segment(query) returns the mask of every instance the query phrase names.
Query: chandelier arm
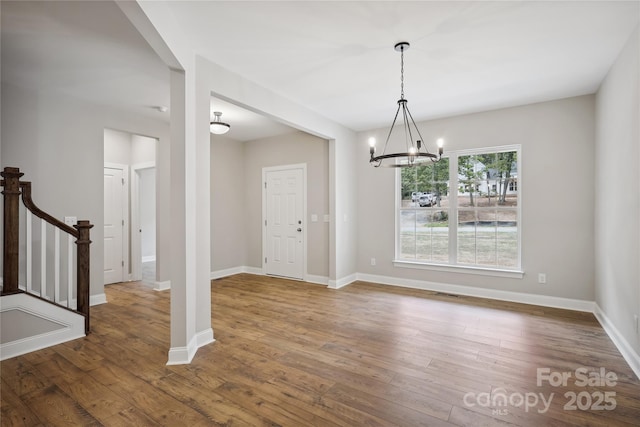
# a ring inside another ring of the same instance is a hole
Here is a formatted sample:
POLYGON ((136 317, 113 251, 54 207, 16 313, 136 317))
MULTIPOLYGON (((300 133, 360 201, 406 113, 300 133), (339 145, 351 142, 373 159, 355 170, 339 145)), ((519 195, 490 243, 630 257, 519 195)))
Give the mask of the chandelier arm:
POLYGON ((410 124, 408 120, 407 112, 406 99, 402 105, 404 126, 405 134, 405 144, 408 152, 411 152, 410 148, 414 147, 413 141, 413 137, 410 124), (408 133, 408 138, 406 137, 408 133))
MULTIPOLYGON (((392 153, 389 154, 372 157, 370 161, 375 167, 383 166, 384 167, 411 167, 415 165, 415 163, 390 163, 384 164, 383 160, 387 159, 396 158, 407 158, 411 155, 408 153, 392 153)), ((418 153, 412 156, 418 158, 425 158, 433 162, 437 161, 437 155, 430 153, 418 153)))
POLYGON ((430 153, 426 146, 426 144, 424 144, 424 139, 421 134, 419 129, 416 124, 409 109, 408 108, 406 109, 411 121, 417 132, 420 139, 421 142, 422 140, 422 146, 423 144, 426 153, 430 153))
POLYGON ((395 126, 400 109, 400 102, 398 102, 398 107, 388 134, 385 143, 382 154, 384 155, 386 152, 387 146, 389 142, 390 138, 395 126))

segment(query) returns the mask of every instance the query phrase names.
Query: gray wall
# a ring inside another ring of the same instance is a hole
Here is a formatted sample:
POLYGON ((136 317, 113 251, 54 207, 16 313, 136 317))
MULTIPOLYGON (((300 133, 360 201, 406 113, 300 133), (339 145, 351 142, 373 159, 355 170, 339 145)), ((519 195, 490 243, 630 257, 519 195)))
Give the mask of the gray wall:
POLYGON ((212 271, 243 266, 262 268, 262 167, 307 163, 307 251, 308 257, 307 274, 329 277, 329 223, 323 221, 324 215, 329 213, 328 141, 302 132, 295 132, 290 134, 247 142, 240 142, 219 136, 212 136, 211 162, 212 214, 212 271), (310 222, 312 213, 318 216, 318 222, 310 222))
MULTIPOLYGON (((105 128, 123 129, 128 132, 158 137, 161 145, 168 145, 169 127, 167 123, 135 115, 51 93, 35 91, 10 85, 2 84, 2 166, 18 166, 25 174, 24 179, 33 181, 33 198, 37 205, 60 220, 69 215, 88 220, 95 225, 91 232, 91 238, 94 243, 91 247, 91 294, 95 295, 103 293, 103 232, 101 225, 103 218, 103 170, 104 160, 103 145, 105 128)), ((164 164, 168 151, 159 148, 160 162, 164 164)))
POLYGON ((302 132, 289 134, 260 140, 246 142, 244 147, 245 163, 245 212, 247 235, 247 266, 262 268, 262 168, 267 167, 303 163, 307 164, 307 217, 306 221, 307 231, 307 274, 329 277, 329 223, 322 221, 323 215, 329 213, 328 141, 302 132), (319 216, 319 222, 312 223, 309 218, 313 213, 319 216))
POLYGON ((394 168, 374 168, 368 164, 368 138, 373 135, 380 143, 385 140, 387 129, 359 133, 360 155, 358 163, 359 179, 359 227, 358 272, 363 273, 450 284, 586 300, 594 300, 594 250, 593 227, 594 191, 593 187, 594 147, 594 96, 584 96, 561 100, 419 123, 425 142, 435 144, 437 137, 445 137, 445 150, 454 150, 516 144, 522 144, 522 170, 518 179, 522 190, 522 267, 525 272, 524 279, 482 276, 469 274, 399 268, 393 267, 394 252, 395 172, 394 168), (537 273, 547 273, 547 285, 537 284, 537 273), (377 266, 370 266, 371 257, 377 258, 377 266))
MULTIPOLYGON (((244 143, 230 139, 224 136, 211 134, 211 200, 211 271, 217 271, 245 266, 247 265, 246 247, 245 202, 245 170, 244 143)), ((248 208, 254 209, 261 207, 254 205, 248 208)))
POLYGON ((640 337, 634 327, 634 315, 640 315, 640 176, 639 172, 640 152, 640 109, 639 68, 640 32, 636 29, 610 71, 597 94, 596 170, 594 192, 598 196, 595 208, 596 270, 596 302, 615 327, 635 350, 636 355, 640 355, 640 337))

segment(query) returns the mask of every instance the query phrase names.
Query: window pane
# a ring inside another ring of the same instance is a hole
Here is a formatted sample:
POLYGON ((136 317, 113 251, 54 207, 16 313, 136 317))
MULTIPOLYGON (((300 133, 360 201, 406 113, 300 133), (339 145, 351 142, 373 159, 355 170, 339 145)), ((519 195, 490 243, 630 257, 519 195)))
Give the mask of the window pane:
POLYGON ((449 239, 448 230, 448 215, 447 211, 428 209, 430 210, 422 210, 417 212, 416 229, 416 258, 423 260, 439 262, 448 262, 448 256, 449 239))
POLYGON ((407 259, 414 259, 416 256, 416 211, 414 210, 407 209, 400 212, 400 258, 407 259))
POLYGON ((498 217, 497 238, 497 261, 499 266, 504 267, 518 267, 518 236, 517 209, 510 209, 508 210, 499 210, 497 213, 498 217))
POLYGON ((458 214, 458 234, 457 232, 458 244, 457 253, 458 263, 467 264, 476 264, 476 227, 477 219, 475 210, 460 210, 458 214))
POLYGON ((497 230, 496 217, 496 211, 491 211, 484 210, 476 212, 478 220, 476 230, 476 265, 496 266, 497 263, 496 258, 497 230))
POLYGON ((429 162, 411 167, 401 168, 401 207, 418 207, 441 206, 448 196, 449 162, 447 157, 435 163, 429 162))
POLYGON ((408 167, 404 168, 401 168, 401 198, 402 202, 401 207, 407 207, 418 206, 414 203, 418 200, 417 199, 418 188, 417 181, 416 167, 408 167))
POLYGON ((512 150, 507 152, 458 156, 459 199, 458 203, 460 207, 516 206, 518 189, 517 174, 517 152, 512 150))
POLYGON ((480 180, 484 167, 474 155, 458 156, 458 178, 459 182, 458 195, 459 193, 458 204, 461 207, 466 207, 477 206, 477 201, 480 189, 480 180))

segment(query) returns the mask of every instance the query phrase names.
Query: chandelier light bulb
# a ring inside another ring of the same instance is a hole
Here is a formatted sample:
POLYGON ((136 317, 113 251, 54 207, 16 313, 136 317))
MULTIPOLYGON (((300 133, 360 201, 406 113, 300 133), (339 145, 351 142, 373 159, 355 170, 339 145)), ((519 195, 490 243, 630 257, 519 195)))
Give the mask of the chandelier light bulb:
POLYGON ((371 158, 373 158, 374 155, 376 150, 375 143, 376 145, 376 140, 374 137, 370 137, 369 139, 370 153, 371 158))

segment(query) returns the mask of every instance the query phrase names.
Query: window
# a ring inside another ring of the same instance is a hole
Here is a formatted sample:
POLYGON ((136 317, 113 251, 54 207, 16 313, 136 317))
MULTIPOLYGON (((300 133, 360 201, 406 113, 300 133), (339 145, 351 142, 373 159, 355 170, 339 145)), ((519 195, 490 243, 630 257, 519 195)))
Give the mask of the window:
POLYGON ((520 267, 520 195, 518 181, 520 158, 520 146, 509 146, 487 149, 450 152, 441 161, 408 168, 398 168, 399 184, 396 261, 415 264, 469 267, 479 269, 519 271, 520 267))

